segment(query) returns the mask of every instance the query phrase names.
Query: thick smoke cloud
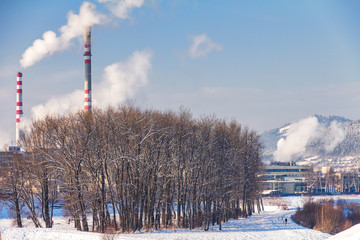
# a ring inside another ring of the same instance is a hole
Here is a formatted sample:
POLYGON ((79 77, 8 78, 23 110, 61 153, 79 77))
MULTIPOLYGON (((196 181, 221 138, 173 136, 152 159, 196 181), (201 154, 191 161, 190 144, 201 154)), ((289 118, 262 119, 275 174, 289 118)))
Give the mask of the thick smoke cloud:
POLYGON ((317 132, 317 129, 319 125, 318 121, 316 117, 308 117, 310 118, 303 119, 291 126, 290 132, 287 134, 286 138, 282 138, 278 141, 277 145, 277 149, 274 153, 274 159, 277 161, 291 161, 292 157, 296 155, 304 152, 308 143, 311 138, 316 136, 317 132))
POLYGON ((277 143, 277 149, 273 154, 275 161, 291 161, 295 157, 305 152, 307 145, 313 140, 318 143, 321 143, 320 147, 327 153, 332 151, 345 139, 346 133, 345 129, 340 123, 336 121, 332 121, 329 127, 324 126, 319 123, 317 117, 308 117, 310 118, 303 119, 296 123, 292 124, 285 129, 283 129, 284 131, 288 130, 289 131, 286 136, 280 139, 277 143))
POLYGON ((203 57, 207 56, 210 52, 214 51, 218 51, 222 50, 222 46, 219 44, 214 42, 205 34, 201 34, 192 37, 192 43, 188 50, 188 53, 191 58, 196 58, 203 57))
POLYGON ((148 73, 151 68, 151 62, 150 62, 152 54, 151 50, 145 50, 141 52, 139 51, 134 52, 127 62, 115 63, 106 67, 104 71, 104 81, 95 87, 94 94, 95 94, 94 105, 97 107, 105 107, 109 105, 117 104, 122 102, 133 97, 136 93, 140 89, 147 84, 148 80, 148 73))
POLYGON ((144 3, 144 0, 98 0, 98 2, 103 3, 107 4, 106 5, 113 15, 121 19, 126 19, 130 17, 130 15, 132 8, 137 8, 141 7, 144 3))
POLYGON ((83 90, 76 90, 76 91, 66 94, 62 96, 53 97, 48 101, 45 103, 32 107, 31 111, 34 119, 39 119, 44 117, 48 114, 51 115, 58 114, 62 114, 75 111, 80 109, 83 103, 84 93, 83 95, 83 90))
POLYGON ((332 121, 329 128, 328 135, 325 139, 324 147, 326 152, 330 152, 334 150, 336 146, 342 142, 345 139, 346 133, 343 127, 336 121, 332 121))
POLYGON ((71 11, 68 13, 67 20, 68 20, 67 25, 60 27, 60 34, 58 37, 54 31, 48 31, 43 34, 43 38, 35 40, 31 46, 25 50, 20 61, 21 66, 24 68, 31 66, 46 57, 52 56, 55 52, 64 50, 69 48, 72 39, 79 37, 84 35, 84 30, 86 26, 92 26, 96 24, 104 24, 110 20, 104 15, 96 11, 96 8, 94 4, 88 2, 84 2, 80 8, 79 13, 80 14, 76 14, 71 11))
MULTIPOLYGON (((135 51, 126 62, 116 63, 105 67, 103 81, 98 84, 93 84, 93 106, 96 107, 103 108, 109 106, 115 106, 135 96, 138 91, 148 83, 148 74, 152 66, 151 64, 152 52, 149 50, 144 50, 142 51, 135 51)), ((36 106, 32 108, 32 114, 34 119, 38 119, 50 114, 63 114, 79 110, 83 108, 83 96, 84 98, 83 90, 77 90, 73 92, 62 96, 52 98, 48 102, 36 106)))

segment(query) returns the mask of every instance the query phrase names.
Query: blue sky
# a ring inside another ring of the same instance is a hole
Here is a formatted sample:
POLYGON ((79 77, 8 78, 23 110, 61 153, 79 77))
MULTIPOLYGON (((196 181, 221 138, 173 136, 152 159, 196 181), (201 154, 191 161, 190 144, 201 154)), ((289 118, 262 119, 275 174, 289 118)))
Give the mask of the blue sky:
MULTIPOLYGON (((114 17, 106 2, 90 1, 96 7, 96 11, 108 17, 108 21, 103 24, 94 25, 92 29, 92 82, 101 85, 106 84, 104 69, 117 62, 117 73, 125 92, 123 97, 112 101, 116 103, 129 97, 139 106, 162 110, 169 109, 176 111, 182 106, 190 109, 195 117, 214 113, 219 117, 230 120, 234 119, 250 128, 261 132, 314 114, 339 115, 353 119, 360 119, 360 26, 360 2, 352 0, 257 1, 173 0, 144 0, 140 7, 129 8, 128 16, 124 18, 114 17), (143 56, 147 60, 140 74, 133 74, 138 70, 137 65, 143 56), (198 48, 194 47, 194 39, 203 39, 198 48), (190 54, 191 45, 198 52, 190 54), (134 54, 137 50, 139 59, 135 60, 134 54), (131 84, 127 84, 127 79, 133 79, 131 84)), ((42 0, 27 1, 1 0, 0 5, 0 99, 1 103, 0 134, 0 145, 15 139, 16 72, 21 71, 23 75, 24 118, 31 120, 34 107, 44 104, 54 97, 54 105, 59 105, 68 94, 83 89, 84 70, 82 36, 71 39, 69 47, 42 59, 31 66, 24 68, 19 63, 24 53, 36 39, 41 39, 45 32, 50 30, 60 35, 59 27, 66 25, 69 11, 77 15, 84 1, 42 0)), ((94 95, 97 90, 93 87, 94 95)))

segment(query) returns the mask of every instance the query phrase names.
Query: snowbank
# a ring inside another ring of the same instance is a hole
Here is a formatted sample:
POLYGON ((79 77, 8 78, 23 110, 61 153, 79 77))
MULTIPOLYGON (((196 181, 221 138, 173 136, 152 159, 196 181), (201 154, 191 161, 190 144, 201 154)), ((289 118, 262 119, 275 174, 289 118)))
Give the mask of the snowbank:
POLYGON ((358 224, 350 228, 345 231, 339 233, 329 238, 329 240, 360 240, 360 224, 358 224))

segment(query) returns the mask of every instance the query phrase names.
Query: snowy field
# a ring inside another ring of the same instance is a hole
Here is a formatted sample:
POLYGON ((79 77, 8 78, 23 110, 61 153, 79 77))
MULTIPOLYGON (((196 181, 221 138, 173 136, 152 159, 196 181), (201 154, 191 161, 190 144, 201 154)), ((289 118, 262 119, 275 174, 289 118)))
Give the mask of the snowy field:
MULTIPOLYGON (((260 214, 255 214, 249 218, 233 220, 223 224, 223 230, 219 231, 217 226, 212 227, 209 231, 199 230, 166 230, 150 232, 139 232, 131 234, 119 234, 113 237, 118 240, 127 239, 149 239, 154 240, 158 239, 173 240, 199 239, 199 240, 222 239, 234 239, 255 240, 270 239, 279 240, 283 239, 290 240, 295 240, 299 239, 308 240, 326 239, 337 240, 343 239, 353 240, 355 239, 360 240, 360 224, 334 236, 302 227, 291 221, 290 216, 294 214, 297 208, 300 207, 307 201, 308 197, 285 197, 281 198, 264 198, 265 211, 260 214), (286 203, 288 210, 281 210, 280 205, 286 203), (283 223, 286 217, 288 220, 288 224, 283 223)), ((44 229, 34 228, 30 220, 24 219, 24 223, 25 227, 20 229, 12 226, 14 220, 6 219, 0 219, 0 228, 2 240, 14 239, 15 240, 25 240, 29 239, 46 240, 64 239, 81 240, 98 240, 105 239, 103 234, 95 233, 87 233, 76 231, 73 227, 73 222, 69 225, 66 218, 60 217, 54 217, 54 227, 51 229, 44 229)), ((346 196, 322 197, 314 197, 315 199, 320 198, 334 198, 335 200, 342 199, 360 203, 360 195, 348 195, 346 196)), ((0 216, 3 217, 8 215, 2 211, 0 216)))

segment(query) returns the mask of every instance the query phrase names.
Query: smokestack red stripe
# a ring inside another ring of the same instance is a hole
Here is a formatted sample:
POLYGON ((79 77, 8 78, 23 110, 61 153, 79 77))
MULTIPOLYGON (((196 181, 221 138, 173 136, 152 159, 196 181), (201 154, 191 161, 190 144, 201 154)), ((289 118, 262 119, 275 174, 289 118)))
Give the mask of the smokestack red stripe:
POLYGON ((22 74, 23 73, 19 72, 17 74, 17 94, 16 99, 17 97, 16 108, 16 145, 19 146, 21 132, 20 125, 20 120, 23 114, 22 105, 23 107, 22 100, 22 78, 21 80, 22 74))
POLYGON ((84 41, 84 53, 85 73, 85 79, 84 98, 84 111, 87 112, 91 112, 91 30, 90 26, 85 28, 84 41))

